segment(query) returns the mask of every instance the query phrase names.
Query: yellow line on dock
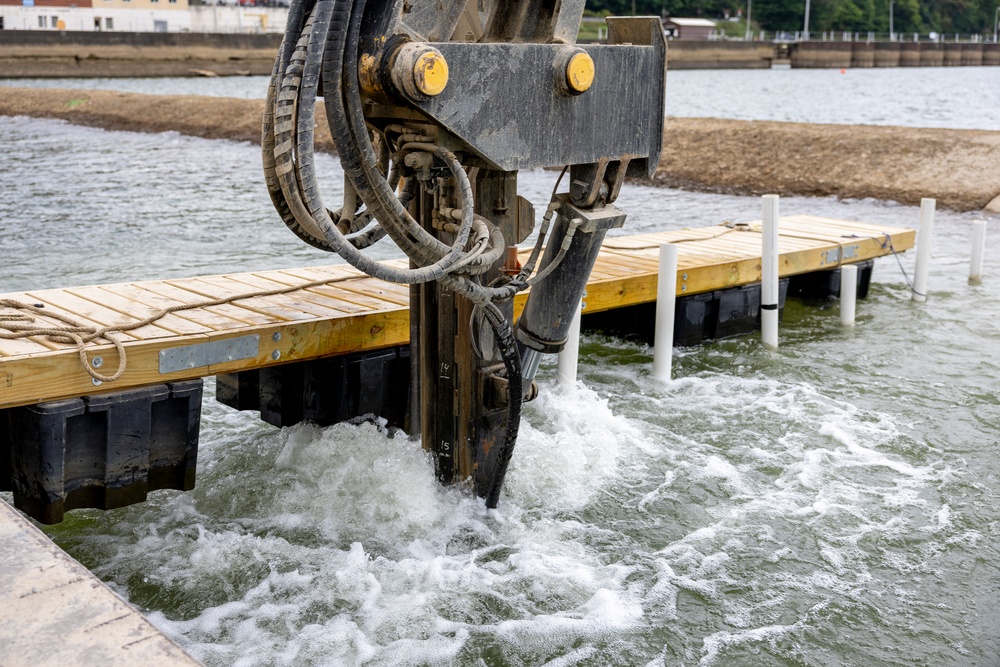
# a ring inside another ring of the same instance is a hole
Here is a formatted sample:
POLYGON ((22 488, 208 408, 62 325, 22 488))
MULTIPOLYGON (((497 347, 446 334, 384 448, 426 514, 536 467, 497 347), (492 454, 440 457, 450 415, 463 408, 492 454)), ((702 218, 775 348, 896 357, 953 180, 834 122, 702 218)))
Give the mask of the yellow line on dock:
MULTIPOLYGON (((123 335, 128 369, 117 382, 96 386, 82 366, 75 348, 43 339, 0 340, 0 409, 216 374, 405 344, 409 337, 408 288, 366 277, 349 267, 338 265, 122 284, 42 290, 0 296, 46 308, 98 326, 140 321, 165 306, 295 285, 324 278, 350 280, 276 296, 247 299, 225 305, 182 311, 123 335), (247 358, 221 361, 160 373, 161 355, 195 344, 237 339, 256 335, 256 354, 247 358)), ((585 314, 656 301, 659 244, 676 243, 679 249, 676 295, 683 296, 759 282, 761 277, 761 237, 759 223, 746 229, 717 226, 607 239, 588 282, 585 314)), ((782 277, 824 270, 913 248, 915 230, 801 215, 780 218, 779 272, 782 277)), ((112 345, 89 348, 88 357, 102 356, 102 370, 117 368, 119 358, 112 345)), ((527 295, 520 295, 514 306, 519 312, 527 295)))

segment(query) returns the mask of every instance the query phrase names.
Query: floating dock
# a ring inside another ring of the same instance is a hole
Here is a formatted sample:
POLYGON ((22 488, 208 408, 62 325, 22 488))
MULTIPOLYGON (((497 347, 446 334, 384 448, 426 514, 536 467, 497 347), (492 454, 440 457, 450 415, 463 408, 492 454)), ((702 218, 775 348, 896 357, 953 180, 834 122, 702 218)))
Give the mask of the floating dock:
MULTIPOLYGON (((147 386, 403 345, 409 339, 408 288, 367 277, 347 265, 336 265, 120 284, 41 290, 0 295, 0 298, 37 306, 42 313, 60 314, 97 327, 141 321, 159 309, 248 293, 311 285, 287 294, 252 298, 170 314, 153 323, 119 335, 128 358, 124 373, 116 382, 100 384, 84 371, 76 346, 38 337, 0 341, 0 409, 147 386)), ((591 275, 585 298, 585 315, 656 302, 659 244, 675 243, 679 249, 676 295, 681 297, 758 283, 761 277, 761 238, 759 222, 733 226, 723 225, 607 239, 591 275)), ((856 263, 912 248, 916 232, 910 229, 799 215, 780 218, 779 275, 785 277, 832 270, 846 263, 856 263)), ((100 358, 100 372, 111 374, 120 362, 114 345, 87 345, 88 359, 100 358)), ((60 320, 39 315, 39 325, 66 326, 60 320)), ((514 308, 520 308, 526 295, 521 295, 514 308)), ((0 316, 14 312, 0 307, 0 316)))

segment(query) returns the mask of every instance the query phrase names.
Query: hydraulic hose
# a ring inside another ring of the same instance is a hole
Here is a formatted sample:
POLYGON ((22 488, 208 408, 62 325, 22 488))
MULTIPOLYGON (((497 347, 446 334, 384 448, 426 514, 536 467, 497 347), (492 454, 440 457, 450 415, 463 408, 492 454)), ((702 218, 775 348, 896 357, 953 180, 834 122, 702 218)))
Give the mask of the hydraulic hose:
POLYGON ((508 382, 507 391, 508 410, 505 419, 505 433, 498 452, 493 476, 485 497, 485 505, 491 509, 497 506, 505 477, 517 439, 523 398, 523 384, 520 359, 511 326, 501 312, 492 302, 484 306, 486 316, 492 327, 504 364, 508 382))
POLYGON ((289 20, 269 85, 262 137, 264 171, 269 194, 284 223, 308 244, 335 252, 360 271, 383 280, 410 285, 438 281, 482 308, 491 326, 507 380, 507 407, 503 437, 496 454, 494 473, 485 490, 486 506, 495 508, 518 434, 523 392, 522 364, 511 326, 496 304, 526 288, 545 235, 543 229, 528 265, 515 280, 499 287, 484 287, 477 276, 491 269, 505 255, 506 243, 502 233, 487 219, 474 214, 473 186, 457 156, 425 136, 395 125, 385 129, 375 147, 363 111, 358 73, 359 42, 366 0, 296 0, 290 9, 289 20), (413 218, 406 208, 419 188, 417 177, 402 178, 403 159, 414 152, 432 156, 437 169, 442 165, 450 172, 454 186, 452 208, 437 211, 451 220, 443 228, 454 236, 450 244, 443 242, 413 218), (332 214, 323 204, 316 176, 314 149, 315 101, 321 83, 327 119, 345 175, 344 206, 332 214), (411 268, 403 269, 376 262, 360 251, 388 234, 411 260, 411 268))

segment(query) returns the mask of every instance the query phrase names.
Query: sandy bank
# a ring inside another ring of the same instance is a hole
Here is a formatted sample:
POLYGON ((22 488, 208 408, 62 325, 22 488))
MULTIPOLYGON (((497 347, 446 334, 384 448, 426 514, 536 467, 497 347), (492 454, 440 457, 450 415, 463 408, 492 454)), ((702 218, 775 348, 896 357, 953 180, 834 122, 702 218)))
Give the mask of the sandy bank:
MULTIPOLYGON (((1000 193, 1000 132, 870 126, 855 126, 669 118, 665 128, 663 157, 655 179, 658 184, 692 189, 754 194, 773 192, 781 194, 832 195, 848 198, 870 197, 916 204, 921 197, 935 197, 941 206, 959 210, 980 210, 1000 193)), ((58 118, 107 129, 157 132, 170 130, 201 137, 259 142, 263 101, 187 96, 156 96, 100 91, 5 88, 0 96, 0 114, 58 118)), ((323 126, 316 133, 320 149, 333 150, 329 134, 323 126)))

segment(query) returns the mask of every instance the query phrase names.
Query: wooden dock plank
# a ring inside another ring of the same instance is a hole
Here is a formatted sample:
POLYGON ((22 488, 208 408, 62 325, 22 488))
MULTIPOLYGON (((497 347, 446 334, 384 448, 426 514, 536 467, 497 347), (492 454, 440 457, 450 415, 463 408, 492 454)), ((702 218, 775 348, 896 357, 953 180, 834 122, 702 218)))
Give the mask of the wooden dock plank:
MULTIPOLYGON (((275 322, 275 318, 266 314, 231 304, 223 304, 223 305, 200 308, 196 311, 189 312, 205 312, 247 325, 255 325, 271 324, 275 322)), ((158 295, 185 303, 192 304, 204 301, 206 297, 202 294, 184 288, 181 283, 175 284, 164 282, 151 281, 138 284, 144 289, 158 295)))
MULTIPOLYGON (((384 308, 389 308, 393 305, 398 306, 408 306, 408 287, 400 285, 395 285, 371 278, 335 283, 337 288, 344 291, 344 298, 349 299, 357 303, 369 302, 373 299, 382 302, 384 308)), ((301 275, 308 280, 316 280, 326 277, 336 278, 345 275, 353 275, 347 267, 339 266, 331 267, 311 267, 294 270, 295 275, 301 275)))
MULTIPOLYGON (((340 301, 332 297, 307 289, 299 289, 282 298, 293 299, 292 304, 304 310, 311 308, 320 308, 323 312, 334 316, 369 311, 348 302, 340 301)), ((303 281, 290 279, 286 276, 280 281, 281 274, 275 272, 266 275, 261 273, 247 274, 232 274, 225 277, 247 285, 246 289, 274 290, 281 289, 287 289, 303 283, 303 281)))
MULTIPOLYGON (((177 281, 165 281, 177 287, 182 286, 186 290, 194 292, 204 299, 219 299, 232 297, 251 291, 239 284, 220 276, 204 276, 191 280, 186 280, 180 286, 177 281)), ((308 319, 311 315, 289 305, 280 298, 266 297, 253 297, 240 300, 229 305, 268 316, 279 321, 293 321, 303 319, 308 319)))
MULTIPOLYGON (((282 363, 404 344, 409 336, 408 287, 375 280, 344 264, 256 272, 39 291, 5 296, 23 301, 42 301, 99 325, 142 319, 152 310, 179 303, 189 304, 261 290, 290 287, 317 280, 336 280, 279 296, 259 297, 184 311, 125 336, 129 364, 124 376, 113 385, 95 386, 81 366, 75 349, 45 341, 0 341, 0 408, 253 368, 282 363), (252 358, 161 374, 158 359, 161 350, 248 335, 259 336, 258 354, 252 358)), ((676 242, 679 252, 676 295, 690 295, 760 281, 760 224, 746 231, 719 226, 607 238, 587 287, 584 312, 595 312, 656 301, 659 244, 676 242)), ((781 219, 779 273, 783 276, 835 268, 843 261, 859 261, 913 248, 915 230, 807 216, 790 216, 781 219)), ((88 347, 88 355, 103 355, 106 370, 117 366, 117 354, 111 345, 88 347)), ((523 308, 527 295, 515 297, 515 314, 523 308)), ((520 252, 521 261, 526 261, 530 248, 520 252)), ((403 267, 405 259, 387 263, 403 267)))
MULTIPOLYGON (((132 300, 145 307, 164 308, 191 302, 168 297, 145 288, 142 284, 101 285, 102 290, 111 294, 132 300)), ((177 312, 174 317, 186 320, 204 328, 205 331, 222 331, 245 325, 245 322, 221 315, 211 309, 203 308, 177 312)))
POLYGON ((46 345, 40 340, 33 338, 21 339, 0 340, 0 357, 11 357, 24 356, 46 352, 59 348, 54 344, 50 345, 46 345))
MULTIPOLYGON (((331 283, 326 285, 310 288, 317 293, 337 299, 360 309, 364 312, 375 312, 398 309, 403 306, 395 301, 388 301, 380 296, 372 296, 364 292, 348 291, 340 287, 346 283, 331 283)), ((321 278, 321 274, 313 273, 306 269, 287 269, 282 272, 298 281, 309 281, 321 278)), ((353 283, 364 284, 368 279, 349 281, 353 283)))
MULTIPOLYGON (((284 308, 297 310, 301 314, 293 319, 308 319, 312 317, 340 317, 344 315, 345 311, 314 302, 304 296, 302 290, 297 290, 280 295, 261 297, 263 301, 279 304, 284 308)), ((206 281, 228 290, 234 290, 235 294, 246 293, 253 290, 266 291, 272 291, 276 289, 284 289, 286 286, 266 280, 250 274, 235 274, 223 276, 214 277, 206 281)))
MULTIPOLYGON (((28 292, 24 295, 30 300, 46 304, 46 307, 86 324, 94 324, 100 326, 108 326, 118 324, 132 324, 145 318, 140 316, 123 315, 112 309, 77 296, 66 290, 53 289, 35 292, 28 292)), ((174 333, 151 323, 134 330, 119 334, 123 340, 168 337, 174 333)))
MULTIPOLYGON (((161 307, 147 305, 117 294, 100 286, 67 288, 66 292, 96 304, 101 304, 125 317, 135 317, 144 318, 149 317, 160 311, 161 307)), ((174 334, 191 334, 208 332, 213 330, 173 314, 169 314, 156 321, 156 326, 174 334)))

